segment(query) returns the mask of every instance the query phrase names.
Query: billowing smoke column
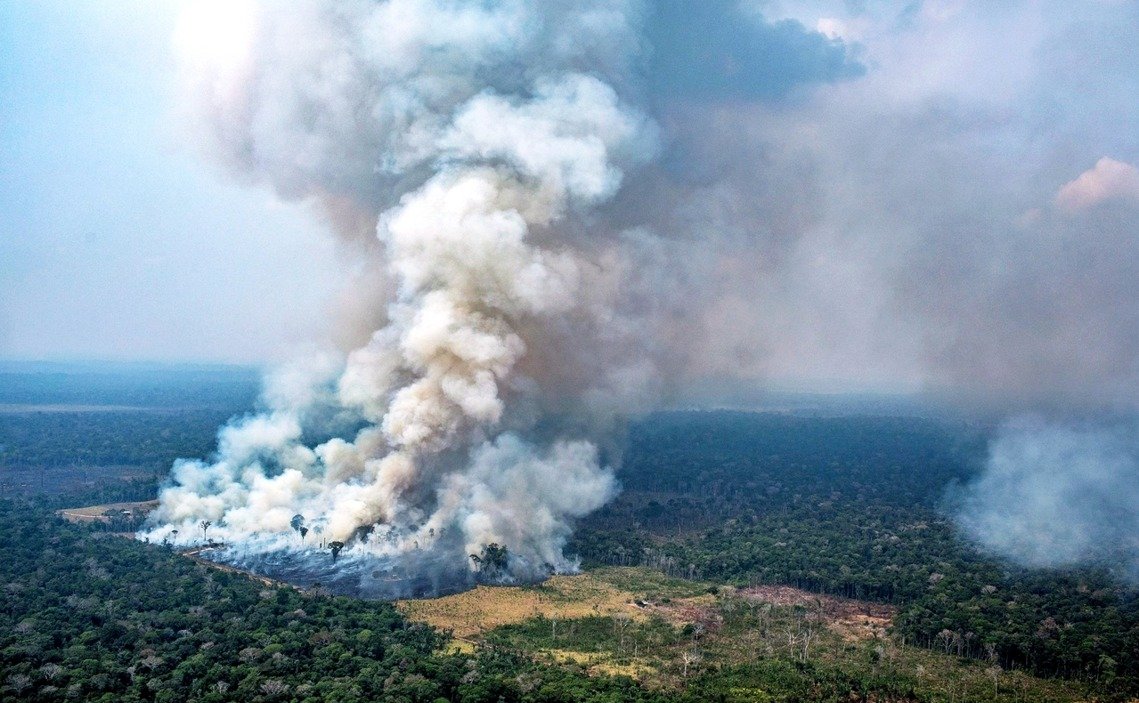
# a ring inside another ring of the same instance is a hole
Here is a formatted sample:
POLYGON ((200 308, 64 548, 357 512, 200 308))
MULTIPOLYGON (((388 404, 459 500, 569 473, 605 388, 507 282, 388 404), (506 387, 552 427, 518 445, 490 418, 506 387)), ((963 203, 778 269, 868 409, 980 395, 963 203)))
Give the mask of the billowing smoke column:
POLYGON ((638 6, 622 2, 464 3, 447 0, 348 1, 284 3, 248 13, 246 35, 220 57, 189 57, 190 85, 212 149, 234 170, 290 196, 318 201, 350 237, 366 229, 379 243, 369 246, 395 296, 374 302, 385 320, 362 346, 314 371, 284 373, 267 395, 270 409, 223 428, 213 460, 180 462, 162 494, 148 538, 188 544, 214 538, 228 546, 219 558, 274 574, 371 595, 406 595, 466 584, 487 544, 506 545, 509 557, 501 577, 526 578, 574 567, 561 552, 573 519, 600 507, 616 489, 592 440, 652 375, 621 319, 614 281, 628 234, 610 230, 592 212, 616 193, 626 173, 655 156, 655 124, 619 94, 637 45, 638 6), (355 426, 355 434, 311 445, 305 438, 331 416, 355 426), (327 547, 344 544, 335 565, 327 547))

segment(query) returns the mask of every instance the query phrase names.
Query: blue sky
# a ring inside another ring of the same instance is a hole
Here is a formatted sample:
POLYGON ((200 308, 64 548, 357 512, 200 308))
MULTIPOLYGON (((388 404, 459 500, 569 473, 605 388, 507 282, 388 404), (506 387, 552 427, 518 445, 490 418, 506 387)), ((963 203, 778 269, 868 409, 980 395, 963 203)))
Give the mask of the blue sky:
POLYGON ((26 2, 17 0, 0 3, 0 253, 0 355, 12 358, 71 358, 260 361, 281 356, 292 346, 320 334, 319 320, 336 281, 336 258, 322 227, 303 207, 284 204, 264 190, 242 186, 204 161, 181 136, 175 108, 176 70, 169 42, 180 6, 172 2, 26 2))

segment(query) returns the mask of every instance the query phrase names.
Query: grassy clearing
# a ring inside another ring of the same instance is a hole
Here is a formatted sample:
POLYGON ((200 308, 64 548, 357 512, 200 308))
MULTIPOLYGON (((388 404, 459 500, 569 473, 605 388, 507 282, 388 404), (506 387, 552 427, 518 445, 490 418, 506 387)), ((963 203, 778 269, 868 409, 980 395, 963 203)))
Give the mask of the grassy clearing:
POLYGON ((717 585, 711 582, 685 580, 667 576, 658 571, 642 567, 602 567, 583 574, 594 577, 617 588, 654 600, 666 598, 687 598, 701 596, 720 589, 717 585))
POLYGON ((738 589, 670 578, 646 569, 613 567, 573 576, 559 576, 537 586, 481 588, 467 593, 429 601, 404 601, 398 605, 408 616, 453 631, 463 652, 479 645, 524 652, 541 661, 577 666, 591 673, 630 676, 653 688, 684 690, 699 697, 701 691, 732 691, 738 700, 838 699, 853 691, 872 699, 926 701, 930 703, 979 703, 983 701, 1065 703, 1094 699, 1085 685, 1076 682, 1039 679, 1017 671, 1005 671, 988 664, 903 645, 887 633, 893 612, 885 606, 820 596, 789 588, 738 589))
POLYGON ((651 608, 644 599, 667 600, 666 609, 686 605, 701 597, 710 602, 705 586, 663 577, 646 569, 609 568, 576 575, 555 576, 540 584, 530 586, 508 587, 480 586, 471 591, 437 599, 399 601, 396 606, 410 618, 428 623, 441 629, 451 630, 457 639, 472 640, 495 628, 534 619, 563 620, 602 616, 614 616, 644 620, 651 608))
POLYGON ((74 523, 110 522, 110 518, 105 514, 109 511, 128 511, 135 515, 145 515, 157 507, 158 500, 112 503, 59 510, 58 514, 63 518, 74 523))

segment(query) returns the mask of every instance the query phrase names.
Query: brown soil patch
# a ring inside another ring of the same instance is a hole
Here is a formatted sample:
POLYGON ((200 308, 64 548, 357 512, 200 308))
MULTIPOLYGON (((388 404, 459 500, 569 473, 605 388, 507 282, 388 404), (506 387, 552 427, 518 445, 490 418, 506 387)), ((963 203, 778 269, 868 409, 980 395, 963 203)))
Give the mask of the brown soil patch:
POLYGON ((819 615, 826 624, 848 641, 857 641, 884 637, 897 611, 895 607, 883 604, 818 594, 787 586, 756 586, 737 590, 739 595, 748 599, 786 607, 799 606, 819 615))
POLYGON ((640 608, 643 612, 657 615, 674 625, 697 624, 710 631, 719 630, 723 623, 723 617, 716 611, 716 597, 710 594, 695 597, 676 600, 669 603, 646 603, 640 608))

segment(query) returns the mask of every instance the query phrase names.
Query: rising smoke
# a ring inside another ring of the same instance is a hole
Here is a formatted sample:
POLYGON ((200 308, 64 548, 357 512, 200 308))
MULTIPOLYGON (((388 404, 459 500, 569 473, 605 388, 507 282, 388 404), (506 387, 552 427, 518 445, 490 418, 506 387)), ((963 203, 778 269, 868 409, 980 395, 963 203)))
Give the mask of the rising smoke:
POLYGON ((984 546, 1001 555, 1035 567, 1057 567, 1093 563, 1121 566, 1125 576, 1139 581, 1139 432, 1129 423, 1077 425, 1028 417, 1007 423, 991 442, 984 472, 958 494, 957 518, 966 532, 984 546))
POLYGON ((302 2, 255 10, 239 56, 227 51, 222 65, 191 60, 190 85, 213 152, 239 174, 271 183, 282 195, 318 201, 349 240, 370 229, 393 297, 374 301, 384 323, 342 359, 324 357, 283 370, 267 390, 268 410, 222 429, 214 460, 179 462, 157 508, 149 538, 188 543, 214 537, 229 546, 220 558, 305 581, 302 575, 330 571, 325 544, 345 543, 341 566, 322 578, 354 592, 407 595, 382 585, 391 573, 448 572, 460 586, 469 580, 469 556, 494 543, 509 547, 508 575, 521 579, 574 567, 561 552, 573 520, 603 505, 617 488, 592 438, 642 394, 655 374, 625 325, 614 273, 627 264, 627 234, 610 229, 593 213, 616 193, 627 173, 649 162, 659 149, 654 122, 622 95, 637 47, 638 6, 624 2, 464 3, 436 0, 394 0, 387 2, 302 2), (305 434, 331 415, 360 429, 310 446, 305 434))

